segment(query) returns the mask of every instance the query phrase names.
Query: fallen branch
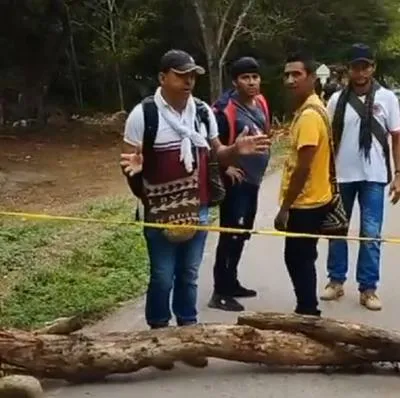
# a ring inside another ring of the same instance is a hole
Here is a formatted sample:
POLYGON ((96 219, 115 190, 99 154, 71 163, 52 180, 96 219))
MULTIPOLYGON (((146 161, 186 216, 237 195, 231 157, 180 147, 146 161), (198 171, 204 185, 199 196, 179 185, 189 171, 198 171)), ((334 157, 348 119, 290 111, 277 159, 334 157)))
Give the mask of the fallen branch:
POLYGON ((129 333, 125 332, 101 334, 42 334, 8 330, 0 331, 0 362, 11 368, 19 369, 33 376, 49 378, 63 379, 75 382, 101 379, 111 374, 135 372, 147 367, 164 367, 177 361, 185 361, 201 357, 211 357, 246 363, 256 363, 284 367, 348 367, 400 361, 399 344, 399 334, 365 326, 327 319, 278 314, 266 314, 250 313, 239 317, 238 325, 208 324, 185 327, 174 327, 129 333))
POLYGON ((25 332, 0 332, 0 360, 5 363, 26 369, 32 376, 63 379, 74 381, 101 379, 110 374, 135 372, 143 368, 199 356, 212 357, 235 361, 273 365, 296 366, 346 366, 394 359, 390 356, 382 357, 380 351, 368 351, 353 347, 342 348, 319 343, 301 334, 294 334, 278 331, 258 330, 249 326, 218 325, 198 325, 190 327, 173 328, 133 333, 117 333, 88 335, 74 334, 68 336, 54 335, 36 335, 25 332))
POLYGON ((360 346, 364 348, 375 349, 395 350, 400 360, 400 333, 395 331, 388 331, 383 329, 365 325, 346 322, 327 318, 323 318, 308 316, 300 316, 292 314, 270 313, 249 313, 239 315, 237 325, 247 325, 262 330, 279 330, 291 333, 302 333, 315 340, 327 343, 342 343, 360 346))
POLYGON ((82 329, 85 325, 83 319, 77 316, 72 317, 67 317, 59 318, 52 322, 48 323, 42 328, 34 331, 35 334, 49 334, 66 335, 77 331, 82 329))

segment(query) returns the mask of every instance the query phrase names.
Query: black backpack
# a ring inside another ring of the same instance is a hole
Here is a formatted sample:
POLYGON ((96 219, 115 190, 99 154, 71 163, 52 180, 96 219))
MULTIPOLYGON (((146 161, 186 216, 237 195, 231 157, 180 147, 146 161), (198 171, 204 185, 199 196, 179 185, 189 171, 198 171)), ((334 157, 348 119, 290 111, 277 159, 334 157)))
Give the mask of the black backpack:
MULTIPOLYGON (((145 129, 144 130, 142 148, 143 157, 144 161, 143 166, 144 170, 146 167, 146 158, 149 162, 149 153, 152 149, 155 141, 158 129, 158 110, 154 100, 154 96, 150 96, 145 98, 142 102, 145 129)), ((208 111, 204 104, 201 100, 194 98, 196 106, 196 126, 195 124, 196 131, 199 131, 200 124, 204 123, 206 127, 207 133, 209 133, 210 124, 208 111)), ((143 171, 132 176, 126 176, 128 184, 133 194, 141 200, 143 197, 143 171)))

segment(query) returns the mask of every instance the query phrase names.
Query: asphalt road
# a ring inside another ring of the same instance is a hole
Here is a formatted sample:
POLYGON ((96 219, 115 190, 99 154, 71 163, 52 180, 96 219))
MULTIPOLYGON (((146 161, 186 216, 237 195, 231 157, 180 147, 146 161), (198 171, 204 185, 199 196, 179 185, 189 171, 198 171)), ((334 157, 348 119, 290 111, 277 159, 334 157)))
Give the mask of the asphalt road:
MULTIPOLYGON (((288 397, 305 398, 320 396, 326 398, 346 396, 367 398, 381 396, 387 398, 400 396, 400 375, 362 375, 326 374, 307 372, 275 372, 261 366, 235 363, 211 359, 208 368, 200 370, 189 368, 179 364, 170 373, 150 369, 131 375, 113 378, 102 384, 74 386, 50 386, 46 397, 69 398, 94 397, 99 398, 120 398, 154 396, 166 398, 204 398, 208 397, 251 398, 267 397, 280 398, 288 397)), ((279 237, 255 236, 247 245, 240 269, 241 280, 247 286, 258 289, 259 294, 257 298, 244 301, 247 310, 292 312, 294 305, 294 296, 283 262, 283 240, 279 237)), ((371 312, 359 306, 354 266, 358 247, 358 243, 351 243, 349 281, 346 286, 346 295, 337 303, 320 303, 325 316, 365 323, 391 329, 400 329, 399 305, 400 299, 400 266, 399 261, 400 247, 396 245, 386 245, 383 250, 382 265, 382 286, 379 291, 384 307, 381 312, 371 312)), ((199 305, 201 321, 235 322, 237 315, 207 308, 207 302, 211 293, 212 281, 212 269, 217 234, 212 233, 209 237, 199 283, 199 305)), ((109 331, 142 329, 146 327, 143 318, 143 301, 123 308, 112 316, 96 326, 95 330, 109 331)), ((257 220, 257 227, 271 227, 277 207, 277 197, 280 175, 276 174, 265 179, 260 197, 260 209, 257 220)), ((388 203, 385 219, 384 234, 389 235, 400 235, 400 206, 394 207, 388 203)), ((319 245, 319 257, 318 264, 320 289, 325 283, 326 241, 321 241, 319 245)), ((358 208, 353 217, 353 228, 357 230, 358 208)))

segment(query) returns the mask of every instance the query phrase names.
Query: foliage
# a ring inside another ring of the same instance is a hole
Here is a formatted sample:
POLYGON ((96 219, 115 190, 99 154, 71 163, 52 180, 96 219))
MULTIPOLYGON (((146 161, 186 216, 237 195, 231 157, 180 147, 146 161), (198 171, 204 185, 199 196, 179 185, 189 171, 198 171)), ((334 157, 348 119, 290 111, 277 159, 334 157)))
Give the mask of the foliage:
MULTIPOLYGON (((62 222, 9 222, 2 222, 0 233, 0 287, 2 294, 0 325, 25 328, 37 326, 61 316, 80 314, 90 317, 101 315, 120 302, 137 297, 144 292, 147 279, 147 254, 141 230, 130 226, 82 224, 77 226, 62 222)), ((121 198, 109 198, 88 205, 80 215, 88 217, 119 221, 131 220, 132 215, 132 206, 129 199, 121 198)))
MULTIPOLYGON (((67 4, 72 37, 57 62, 57 71, 51 70, 50 101, 61 101, 69 105, 114 109, 122 105, 128 110, 141 98, 151 92, 156 84, 157 66, 160 55, 169 48, 179 47, 189 51, 210 70, 210 62, 217 66, 220 61, 224 72, 233 58, 245 54, 252 54, 259 58, 265 70, 265 84, 272 96, 272 107, 278 111, 282 106, 282 99, 279 92, 281 66, 288 51, 300 47, 309 49, 322 62, 335 63, 344 61, 349 45, 354 42, 366 42, 378 51, 382 74, 398 74, 399 23, 398 3, 393 0, 298 0, 254 0, 232 39, 236 24, 248 1, 226 0, 89 0, 82 1, 64 0, 22 0, 18 2, 0 2, 0 29, 3 34, 0 40, 4 54, 0 62, 1 77, 0 87, 12 86, 18 90, 25 84, 29 66, 37 56, 41 42, 60 26, 62 20, 60 3, 67 4), (206 24, 202 26, 196 11, 196 3, 203 6, 206 24), (208 46, 204 39, 204 26, 209 32, 208 46), (52 20, 51 28, 44 22, 52 20), (212 55, 212 45, 216 48, 212 55)), ((207 97, 210 86, 207 79, 200 79, 197 89, 198 94, 207 97)), ((39 50, 40 58, 47 59, 39 50)), ((227 77, 225 84, 230 84, 227 77)))

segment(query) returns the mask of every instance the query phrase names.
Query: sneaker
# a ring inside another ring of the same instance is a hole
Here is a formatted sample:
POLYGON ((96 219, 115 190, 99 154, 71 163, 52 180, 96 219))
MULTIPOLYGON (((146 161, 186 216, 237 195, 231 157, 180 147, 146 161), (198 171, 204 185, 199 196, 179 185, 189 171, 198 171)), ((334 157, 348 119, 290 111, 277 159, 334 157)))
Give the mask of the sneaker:
POLYGON ((214 293, 208 305, 209 308, 219 309, 224 311, 239 312, 244 311, 244 306, 238 302, 235 298, 226 296, 219 295, 214 293))
POLYGON ((249 289, 246 288, 240 285, 238 285, 234 292, 233 291, 232 297, 243 298, 257 297, 257 293, 255 290, 249 289))
POLYGON ((380 311, 382 308, 382 304, 379 298, 376 294, 375 290, 367 290, 365 291, 360 293, 360 305, 361 305, 372 311, 380 311))
POLYGON ((343 284, 336 282, 329 282, 326 286, 322 294, 321 293, 320 299, 326 301, 330 301, 337 300, 344 295, 344 293, 343 284))

